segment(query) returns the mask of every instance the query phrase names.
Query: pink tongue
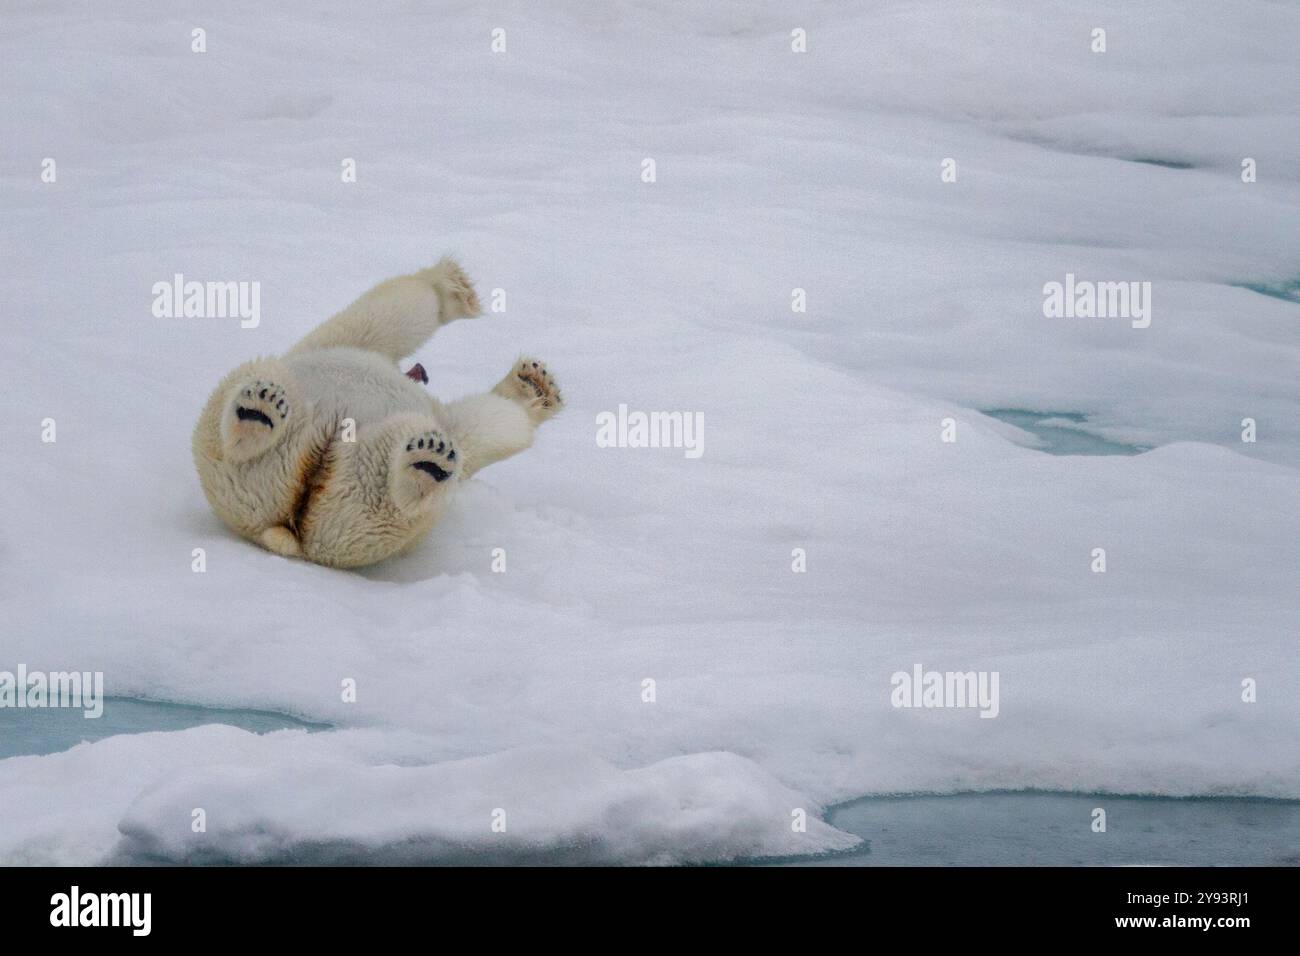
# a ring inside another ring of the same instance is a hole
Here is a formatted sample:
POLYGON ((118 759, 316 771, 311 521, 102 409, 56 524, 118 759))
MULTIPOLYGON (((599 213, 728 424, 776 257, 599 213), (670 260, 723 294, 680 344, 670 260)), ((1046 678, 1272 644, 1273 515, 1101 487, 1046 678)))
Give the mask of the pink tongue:
POLYGON ((404 374, 413 380, 427 385, 428 381, 428 376, 422 364, 417 363, 404 374))

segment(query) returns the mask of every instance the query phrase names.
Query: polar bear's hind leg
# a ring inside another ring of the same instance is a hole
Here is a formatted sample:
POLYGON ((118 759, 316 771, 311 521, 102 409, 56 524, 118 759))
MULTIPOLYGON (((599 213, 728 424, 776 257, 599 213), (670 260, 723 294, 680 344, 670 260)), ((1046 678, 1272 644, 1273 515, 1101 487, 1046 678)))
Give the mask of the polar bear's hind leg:
POLYGON ((452 477, 454 473, 456 452, 451 443, 435 430, 431 430, 407 442, 405 452, 409 457, 408 466, 427 475, 436 483, 440 483, 452 477))
POLYGON ((327 348, 352 347, 380 353, 395 361, 412 354, 432 336, 439 327, 457 319, 473 317, 481 312, 479 301, 471 282, 456 262, 445 257, 433 266, 409 275, 386 280, 364 294, 345 309, 319 326, 293 347, 291 353, 327 348))
POLYGON ((459 465, 456 449, 451 439, 435 429, 429 429, 408 438, 396 448, 390 464, 389 479, 390 493, 395 504, 404 511, 411 512, 418 511, 434 492, 457 476, 459 465))
POLYGON ((247 461, 265 452, 282 438, 286 431, 291 408, 286 389, 272 381, 257 379, 243 385, 229 402, 222 416, 220 424, 221 439, 225 457, 232 462, 247 461))

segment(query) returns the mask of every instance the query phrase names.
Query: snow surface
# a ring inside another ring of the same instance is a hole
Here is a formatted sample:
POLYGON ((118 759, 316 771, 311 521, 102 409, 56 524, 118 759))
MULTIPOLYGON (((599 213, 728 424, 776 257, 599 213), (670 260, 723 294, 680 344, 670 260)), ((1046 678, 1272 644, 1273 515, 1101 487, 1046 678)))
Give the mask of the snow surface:
POLYGON ((1270 3, 922 4, 578 3, 274 5, 235 0, 213 8, 166 4, 8 4, 1 20, 4 321, 0 668, 103 670, 109 694, 288 712, 341 729, 259 735, 219 726, 105 739, 58 754, 0 760, 0 863, 82 863, 109 860, 542 860, 672 862, 822 852, 857 842, 816 819, 825 804, 866 794, 1029 787, 1131 793, 1300 795, 1300 671, 1295 648, 1300 560, 1300 306, 1240 285, 1284 285, 1300 274, 1299 8, 1270 3), (508 312, 450 326, 416 356, 446 398, 489 386, 521 350, 547 358, 570 403, 530 450, 469 483, 445 520, 414 553, 358 574, 287 562, 231 537, 207 510, 189 459, 189 431, 211 386, 239 360, 279 351, 378 279, 423 265, 456 250, 484 296, 507 289, 508 312), (889 676, 918 662, 931 669, 1000 671, 1001 714, 891 708, 889 676), (1153 282, 1154 321, 1043 318, 1042 284, 1078 277, 1153 282), (618 407, 704 412, 705 453, 596 447, 595 415, 618 407), (977 407, 1080 411, 1104 438, 1157 448, 1136 457, 1057 457, 977 407), (262 283, 262 320, 153 318, 152 286, 174 275, 262 283), (1108 52, 1089 52, 1092 27, 1107 28, 1108 52), (1239 442, 1242 418, 1258 420, 1259 442, 1239 442), (208 53, 190 53, 192 27, 207 29, 208 53), (808 30, 808 53, 790 53, 792 28, 808 30), (1093 547, 1107 548, 1108 573, 1090 573, 1093 547), (942 158, 958 159, 958 182, 940 183, 942 158), (808 573, 791 573, 791 548, 807 549, 808 573), (343 158, 357 159, 358 183, 339 182, 343 158), (808 313, 790 312, 793 287, 807 289, 808 313), (507 29, 507 53, 490 53, 492 28, 507 29), (57 159, 57 183, 39 181, 42 158, 57 159), (944 417, 958 420, 957 443, 938 440, 944 417), (507 573, 490 573, 492 548, 507 550, 507 573), (1245 156, 1258 161, 1259 182, 1240 182, 1245 156), (1246 677, 1258 680, 1259 703, 1240 702, 1246 677), (642 158, 656 159, 658 182, 640 182, 642 158), (57 420, 57 443, 39 441, 45 417, 57 420), (206 809, 208 832, 191 832, 192 809, 206 809))

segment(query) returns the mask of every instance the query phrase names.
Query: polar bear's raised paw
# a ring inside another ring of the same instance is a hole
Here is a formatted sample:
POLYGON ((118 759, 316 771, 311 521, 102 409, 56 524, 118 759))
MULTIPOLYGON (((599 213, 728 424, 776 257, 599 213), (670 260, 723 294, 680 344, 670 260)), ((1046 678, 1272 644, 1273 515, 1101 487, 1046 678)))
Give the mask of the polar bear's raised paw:
POLYGON ((530 357, 520 359, 511 372, 492 390, 497 394, 521 404, 536 423, 542 422, 558 411, 564 404, 558 384, 543 362, 530 357))
POLYGON ((432 285, 438 294, 440 303, 440 323, 445 324, 460 318, 469 318, 481 314, 481 306, 475 290, 470 280, 459 264, 449 257, 445 257, 433 266, 417 274, 432 285))

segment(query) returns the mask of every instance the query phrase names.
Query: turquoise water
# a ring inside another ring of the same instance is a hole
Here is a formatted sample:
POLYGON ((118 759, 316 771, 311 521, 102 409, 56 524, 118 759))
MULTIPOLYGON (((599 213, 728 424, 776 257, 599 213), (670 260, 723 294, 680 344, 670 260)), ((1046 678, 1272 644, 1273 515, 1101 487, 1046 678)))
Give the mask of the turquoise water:
POLYGON ((1272 283, 1233 283, 1235 287, 1241 288, 1285 301, 1296 303, 1300 303, 1300 277, 1294 280, 1272 283))
POLYGON ((1141 865, 1184 866, 1239 865, 1300 865, 1300 801, 1245 798, 1165 798, 1023 791, 970 794, 866 798, 837 806, 827 815, 830 824, 864 838, 861 848, 829 857, 764 861, 764 865, 821 866, 890 866, 913 865, 978 866, 1048 865, 1064 866, 1141 865), (1106 811, 1106 833, 1091 831, 1095 807, 1106 811))
POLYGON ((0 708, 0 758, 29 754, 47 754, 66 750, 84 741, 95 741, 112 735, 181 730, 205 724, 225 724, 260 733, 289 728, 326 729, 326 725, 309 723, 280 713, 253 710, 221 709, 164 702, 109 697, 105 699, 102 717, 86 719, 82 710, 69 708, 28 709, 0 708))
POLYGON ((1039 450, 1058 455, 1135 455, 1151 449, 1147 446, 1126 444, 1109 440, 1074 426, 1083 426, 1088 419, 1085 415, 1075 412, 1041 412, 1023 409, 1002 408, 981 410, 983 414, 1006 422, 1029 432, 1045 442, 1039 450), (1070 424, 1045 424, 1053 420, 1065 422, 1070 424))

